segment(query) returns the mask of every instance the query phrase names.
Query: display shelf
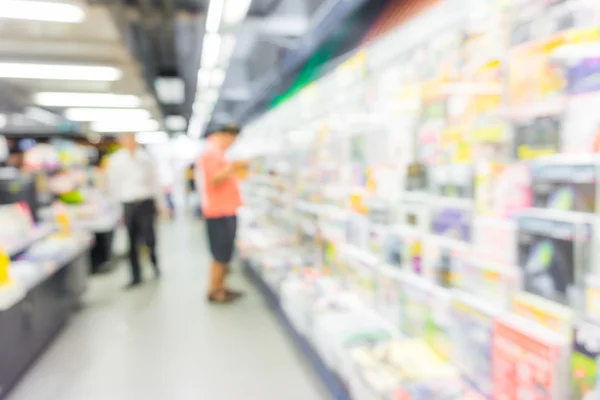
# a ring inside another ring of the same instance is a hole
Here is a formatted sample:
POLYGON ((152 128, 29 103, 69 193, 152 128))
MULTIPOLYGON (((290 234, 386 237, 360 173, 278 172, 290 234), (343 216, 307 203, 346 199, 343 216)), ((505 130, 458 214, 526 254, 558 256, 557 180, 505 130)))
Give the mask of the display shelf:
POLYGON ((294 341, 298 348, 308 360, 330 393, 333 399, 338 400, 351 400, 348 392, 338 377, 328 368, 309 342, 293 327, 288 318, 281 308, 278 297, 249 264, 247 261, 242 261, 242 266, 246 274, 262 294, 278 319, 284 326, 294 341))

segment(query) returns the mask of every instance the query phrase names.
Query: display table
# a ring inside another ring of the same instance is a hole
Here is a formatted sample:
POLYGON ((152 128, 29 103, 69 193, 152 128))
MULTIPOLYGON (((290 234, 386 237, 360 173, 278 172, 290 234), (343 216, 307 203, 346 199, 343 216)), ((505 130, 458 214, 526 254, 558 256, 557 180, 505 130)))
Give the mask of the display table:
POLYGON ((328 368, 308 340, 304 337, 295 329, 282 309, 278 297, 251 266, 248 261, 242 260, 242 264, 244 271, 247 276, 261 292, 267 301, 270 307, 292 337, 298 348, 308 359, 330 393, 333 399, 340 400, 350 400, 349 394, 344 385, 335 373, 328 368))
MULTIPOLYGON (((67 261, 63 261, 62 265, 51 265, 39 266, 40 275, 35 279, 29 279, 25 285, 19 285, 21 294, 12 289, 1 289, 10 291, 0 305, 0 398, 4 398, 10 390, 56 335, 70 316, 80 305, 80 299, 87 286, 87 278, 90 265, 89 246, 83 246, 79 251, 71 254, 67 261)), ((14 268, 19 268, 17 261, 14 268)))

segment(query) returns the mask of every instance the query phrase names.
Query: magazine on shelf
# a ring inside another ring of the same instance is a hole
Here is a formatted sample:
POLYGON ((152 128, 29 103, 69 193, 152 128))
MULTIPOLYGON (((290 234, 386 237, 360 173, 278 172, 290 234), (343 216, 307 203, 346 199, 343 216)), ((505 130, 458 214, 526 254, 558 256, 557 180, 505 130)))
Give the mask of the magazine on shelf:
POLYGON ((400 331, 404 320, 404 310, 403 277, 405 273, 390 265, 383 264, 380 268, 377 275, 378 279, 378 284, 377 299, 375 308, 379 315, 400 331))
POLYGON ((468 257, 464 262, 457 264, 459 266, 454 271, 452 286, 468 293, 486 300, 488 302, 507 309, 514 294, 521 290, 520 270, 516 265, 512 265, 497 263, 484 258, 468 257))
POLYGON ((375 304, 377 291, 378 279, 377 273, 380 262, 379 258, 367 250, 361 249, 351 245, 345 244, 339 246, 338 250, 345 266, 345 273, 343 279, 344 286, 349 290, 359 295, 365 303, 371 306, 375 304))
POLYGON ((583 306, 583 288, 578 284, 587 274, 590 267, 590 241, 592 237, 593 229, 589 219, 583 216, 567 214, 552 210, 537 210, 532 209, 517 218, 518 230, 518 264, 522 270, 524 287, 526 291, 553 301, 579 308, 583 306))
POLYGON ((477 216, 504 219, 512 216, 519 212, 531 207, 533 203, 532 196, 529 165, 524 163, 518 163, 508 164, 496 162, 485 162, 476 164, 475 181, 475 193, 474 197, 475 205, 475 211, 477 216))
POLYGON ((407 273, 404 277, 402 284, 402 297, 403 301, 402 308, 402 312, 403 318, 401 331, 409 337, 422 338, 426 337, 432 304, 431 299, 431 292, 435 286, 433 282, 421 277, 407 273))
POLYGON ((596 273, 585 278, 585 314, 591 317, 600 321, 600 276, 596 273))
POLYGON ((576 322, 573 337, 573 342, 571 358, 571 399, 576 400, 591 400, 600 399, 600 325, 598 321, 584 320, 586 319, 576 322))
POLYGON ((431 207, 428 200, 430 196, 424 195, 411 196, 407 193, 405 193, 402 200, 399 205, 398 210, 398 223, 415 229, 424 233, 429 232, 431 224, 431 207))
POLYGON ((441 357, 445 360, 449 360, 451 356, 451 333, 452 323, 450 310, 451 304, 451 291, 447 289, 437 286, 433 286, 429 294, 430 308, 429 318, 427 322, 425 339, 428 345, 441 357))
POLYGON ((568 393, 568 365, 569 343, 568 339, 540 325, 515 315, 506 315, 497 319, 494 324, 493 347, 493 398, 504 399, 533 398, 543 400, 561 400, 569 398, 568 393))
POLYGON ((513 313, 547 328, 563 336, 568 337, 572 334, 572 327, 575 317, 573 309, 558 303, 553 302, 539 296, 533 295, 529 293, 521 292, 512 297, 512 309, 513 313))
MULTIPOLYGON (((561 139, 561 151, 565 153, 574 153, 578 154, 589 153, 596 153, 600 152, 600 116, 595 112, 600 106, 600 86, 595 93, 584 94, 568 97, 565 113, 563 119, 563 127, 561 139)), ((593 60, 585 60, 586 63, 594 63, 596 70, 600 64, 597 58, 593 60)), ((599 69, 596 76, 600 71, 599 69)))
POLYGON ((465 198, 469 199, 473 198, 473 187, 474 177, 472 165, 466 164, 450 164, 446 165, 439 165, 430 167, 430 189, 432 194, 436 196, 449 197, 465 198))
POLYGON ((453 282, 456 280, 455 274, 463 269, 461 264, 467 261, 467 257, 469 249, 465 243, 458 241, 432 235, 428 235, 423 240, 423 275, 427 277, 438 285, 444 287, 451 287, 453 282))
POLYGON ((496 218, 475 217, 473 223, 473 243, 471 251, 473 256, 493 262, 508 265, 517 265, 517 247, 516 243, 517 225, 513 220, 507 220, 496 218))
POLYGON ((393 226, 388 229, 386 237, 384 241, 384 250, 383 257, 384 261, 390 265, 407 270, 419 275, 423 273, 423 265, 422 260, 423 256, 422 249, 422 240, 424 235, 414 229, 407 227, 399 227, 393 226))
POLYGON ((431 232, 435 235, 466 242, 471 242, 472 238, 473 216, 473 211, 472 202, 468 200, 447 198, 445 197, 439 197, 431 200, 432 207, 431 220, 431 232))
POLYGON ((531 166, 532 173, 532 187, 534 202, 534 207, 563 211, 573 211, 587 213, 596 213, 598 209, 598 181, 600 162, 597 158, 560 155, 562 156, 547 157, 534 161, 531 166))
POLYGON ((450 313, 452 319, 451 334, 451 361, 461 372, 467 381, 472 384, 475 389, 486 397, 490 397, 492 393, 492 333, 494 320, 500 315, 500 310, 496 307, 479 298, 462 292, 454 291, 452 296, 450 313))

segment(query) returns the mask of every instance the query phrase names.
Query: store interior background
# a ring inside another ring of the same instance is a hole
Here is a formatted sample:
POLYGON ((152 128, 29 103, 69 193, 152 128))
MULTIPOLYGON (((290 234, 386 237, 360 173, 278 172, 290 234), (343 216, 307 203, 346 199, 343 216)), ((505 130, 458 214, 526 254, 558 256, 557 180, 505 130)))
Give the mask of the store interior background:
POLYGON ((0 400, 192 399, 337 400, 600 400, 600 270, 598 222, 600 183, 600 2, 596 0, 0 0, 0 400), (206 303, 209 258, 203 221, 197 214, 197 195, 190 194, 187 170, 204 152, 207 134, 232 123, 243 131, 227 157, 252 161, 240 180, 245 204, 239 215, 238 256, 231 279, 248 295, 228 308, 206 303), (116 147, 116 136, 131 131, 156 162, 163 190, 172 196, 175 218, 159 222, 159 251, 165 275, 132 292, 123 290, 129 274, 120 209, 107 199, 103 166, 116 147))

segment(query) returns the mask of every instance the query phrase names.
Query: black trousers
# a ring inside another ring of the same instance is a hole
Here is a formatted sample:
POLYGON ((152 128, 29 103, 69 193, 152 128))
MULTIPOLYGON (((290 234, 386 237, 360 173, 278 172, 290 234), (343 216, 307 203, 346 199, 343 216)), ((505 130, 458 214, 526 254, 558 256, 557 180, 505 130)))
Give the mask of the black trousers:
POLYGON ((130 247, 129 254, 132 273, 132 281, 137 282, 141 281, 141 269, 139 259, 139 246, 142 242, 147 246, 150 252, 150 257, 154 267, 158 272, 158 265, 156 253, 156 242, 155 229, 156 207, 153 200, 145 200, 138 202, 124 204, 124 219, 128 234, 130 247))

